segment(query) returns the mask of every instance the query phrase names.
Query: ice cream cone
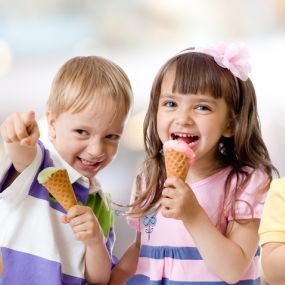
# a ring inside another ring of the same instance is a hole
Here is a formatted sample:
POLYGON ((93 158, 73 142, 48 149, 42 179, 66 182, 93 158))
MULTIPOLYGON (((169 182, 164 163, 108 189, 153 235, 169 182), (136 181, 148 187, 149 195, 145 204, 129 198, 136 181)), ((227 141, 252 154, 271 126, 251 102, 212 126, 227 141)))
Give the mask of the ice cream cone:
POLYGON ((167 177, 176 177, 181 179, 185 181, 189 168, 189 166, 188 159, 186 155, 180 152, 176 151, 172 149, 167 149, 164 154, 165 158, 165 163, 166 167, 167 177))
POLYGON ((77 201, 71 184, 66 169, 52 168, 48 168, 42 171, 46 170, 48 174, 44 173, 40 173, 38 179, 38 180, 58 202, 63 208, 67 211, 73 206, 77 204, 77 201), (42 175, 41 179, 40 180, 40 175, 42 175))
POLYGON ((174 140, 170 140, 170 141, 165 142, 163 147, 164 151, 165 163, 167 178, 170 177, 176 177, 181 179, 185 181, 190 166, 193 162, 195 157, 195 154, 187 143, 183 141, 174 140))

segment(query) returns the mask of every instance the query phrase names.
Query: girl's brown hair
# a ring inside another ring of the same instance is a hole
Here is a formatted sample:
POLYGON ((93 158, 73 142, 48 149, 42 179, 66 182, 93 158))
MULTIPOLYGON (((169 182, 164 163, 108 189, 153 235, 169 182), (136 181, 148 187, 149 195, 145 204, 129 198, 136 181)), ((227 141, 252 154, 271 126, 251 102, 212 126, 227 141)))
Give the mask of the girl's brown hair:
POLYGON ((257 108, 255 91, 251 80, 242 81, 234 76, 229 70, 221 67, 216 63, 212 56, 202 53, 189 51, 188 53, 180 54, 172 58, 164 64, 158 73, 153 83, 148 109, 144 122, 144 140, 147 156, 143 164, 142 172, 137 176, 137 196, 134 205, 140 205, 140 210, 132 210, 138 215, 143 215, 151 208, 156 205, 161 196, 166 175, 164 159, 162 152, 162 143, 159 138, 157 130, 157 114, 162 82, 165 75, 170 69, 175 69, 175 77, 172 89, 172 93, 177 92, 183 94, 210 94, 215 98, 224 98, 229 109, 231 119, 233 124, 234 136, 228 138, 222 137, 217 150, 217 158, 224 167, 231 165, 232 169, 226 181, 225 189, 228 190, 231 180, 235 175, 237 178, 237 184, 235 187, 235 195, 232 202, 232 212, 238 195, 248 181, 251 174, 246 169, 247 166, 255 169, 263 169, 268 176, 268 181, 263 190, 266 191, 272 178, 272 174, 273 170, 279 173, 271 163, 268 151, 262 138, 257 108), (146 189, 143 193, 140 191, 141 183, 141 176, 146 180, 146 189))

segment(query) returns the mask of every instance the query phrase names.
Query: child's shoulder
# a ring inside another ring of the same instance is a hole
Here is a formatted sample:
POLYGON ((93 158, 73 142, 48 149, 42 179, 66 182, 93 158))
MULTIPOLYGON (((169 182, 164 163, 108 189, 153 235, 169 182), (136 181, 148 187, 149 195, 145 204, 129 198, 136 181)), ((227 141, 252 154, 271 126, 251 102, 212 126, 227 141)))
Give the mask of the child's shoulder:
POLYGON ((282 178, 277 178, 272 181, 270 187, 270 192, 273 193, 278 193, 284 196, 285 198, 285 177, 280 177, 282 178))
POLYGON ((272 184, 283 186, 285 186, 285 177, 280 177, 282 178, 277 178, 272 181, 272 184))

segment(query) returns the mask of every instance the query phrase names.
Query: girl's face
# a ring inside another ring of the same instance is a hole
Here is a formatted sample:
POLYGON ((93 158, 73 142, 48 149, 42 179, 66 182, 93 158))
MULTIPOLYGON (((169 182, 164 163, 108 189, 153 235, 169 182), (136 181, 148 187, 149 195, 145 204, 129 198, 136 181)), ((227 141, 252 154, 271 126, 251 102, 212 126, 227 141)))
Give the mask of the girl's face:
POLYGON ((222 136, 229 137, 233 135, 233 133, 230 122, 228 108, 223 98, 216 99, 208 94, 188 94, 172 93, 172 88, 175 76, 175 70, 170 70, 164 77, 161 88, 161 92, 159 100, 157 116, 157 129, 159 137, 162 142, 172 139, 186 141, 192 148, 196 155, 196 166, 199 162, 203 162, 205 166, 216 165, 217 163, 216 155, 219 141, 222 136))
POLYGON ((65 161, 81 174, 88 178, 95 176, 98 172, 110 163, 114 158, 117 152, 119 141, 124 127, 126 116, 123 112, 119 112, 114 118, 114 110, 111 103, 101 110, 97 107, 89 106, 83 111, 76 113, 72 113, 72 110, 65 111, 56 117, 50 112, 47 113, 48 124, 49 128, 49 135, 56 149, 65 161))

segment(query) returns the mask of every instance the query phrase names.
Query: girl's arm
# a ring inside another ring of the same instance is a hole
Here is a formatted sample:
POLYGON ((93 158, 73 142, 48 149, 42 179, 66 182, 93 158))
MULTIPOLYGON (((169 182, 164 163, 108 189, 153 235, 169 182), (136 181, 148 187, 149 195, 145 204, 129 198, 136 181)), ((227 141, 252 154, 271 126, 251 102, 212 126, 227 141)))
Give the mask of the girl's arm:
POLYGON ((34 112, 27 112, 25 113, 15 113, 9 116, 3 123, 0 128, 1 135, 3 140, 6 144, 6 148, 8 155, 12 162, 15 169, 20 174, 26 167, 30 165, 36 156, 37 149, 36 148, 36 144, 40 135, 38 126, 36 121, 34 112))
POLYGON ((163 186, 167 187, 163 191, 163 197, 161 201, 162 207, 162 213, 165 217, 178 219, 182 220, 186 228, 190 234, 200 253, 208 267, 224 281, 231 284, 239 281, 242 277, 247 269, 255 254, 257 249, 259 240, 258 231, 260 220, 254 219, 243 221, 231 221, 228 225, 226 233, 224 235, 214 226, 206 213, 197 200, 191 188, 180 179, 172 178, 168 178, 163 186))
POLYGON ((140 234, 138 231, 134 242, 127 250, 119 262, 112 271, 110 281, 108 285, 124 285, 127 280, 135 273, 137 266, 139 256, 140 244, 140 234))
POLYGON ((213 225, 205 212, 202 209, 198 219, 184 221, 185 226, 191 235, 200 253, 208 267, 220 277, 221 279, 230 284, 238 282, 243 276, 256 252, 258 245, 258 229, 260 221, 256 219, 244 221, 239 221, 242 223, 234 222, 230 222, 225 236, 213 225))
POLYGON ((271 242, 264 244, 264 245, 262 249, 262 262, 263 272, 266 280, 272 285, 284 285, 285 283, 285 273, 284 269, 285 257, 285 244, 283 243, 275 243, 271 242))

